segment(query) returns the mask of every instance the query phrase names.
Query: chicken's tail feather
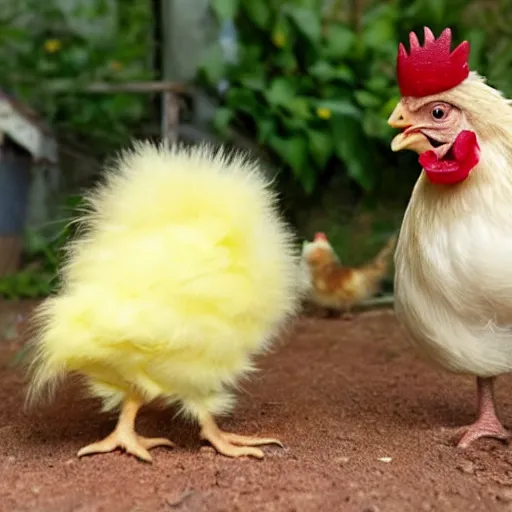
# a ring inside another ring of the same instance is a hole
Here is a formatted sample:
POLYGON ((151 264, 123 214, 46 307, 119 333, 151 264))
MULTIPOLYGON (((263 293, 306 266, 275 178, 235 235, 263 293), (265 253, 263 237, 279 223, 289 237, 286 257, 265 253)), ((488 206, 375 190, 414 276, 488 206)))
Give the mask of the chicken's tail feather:
POLYGON ((25 407, 28 411, 39 404, 51 402, 61 381, 63 380, 67 373, 67 368, 49 353, 46 346, 46 339, 48 327, 52 317, 53 298, 45 300, 35 311, 29 329, 30 341, 28 346, 29 352, 29 356, 27 359, 27 371, 29 382, 25 402, 25 407))
POLYGON ((373 259, 366 267, 381 277, 387 272, 391 256, 392 256, 397 240, 398 234, 393 234, 388 240, 387 242, 373 259))

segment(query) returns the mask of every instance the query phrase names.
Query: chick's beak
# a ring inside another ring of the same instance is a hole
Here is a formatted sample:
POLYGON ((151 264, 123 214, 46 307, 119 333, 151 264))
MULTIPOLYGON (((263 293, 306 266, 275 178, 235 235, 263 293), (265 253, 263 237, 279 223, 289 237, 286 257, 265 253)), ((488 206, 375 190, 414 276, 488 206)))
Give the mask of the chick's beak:
POLYGON ((404 131, 393 138, 391 145, 391 149, 395 152, 407 149, 414 151, 420 154, 425 151, 431 149, 430 144, 425 135, 418 131, 414 131, 413 124, 408 118, 406 110, 400 102, 394 110, 388 120, 388 125, 396 129, 403 129, 404 131))

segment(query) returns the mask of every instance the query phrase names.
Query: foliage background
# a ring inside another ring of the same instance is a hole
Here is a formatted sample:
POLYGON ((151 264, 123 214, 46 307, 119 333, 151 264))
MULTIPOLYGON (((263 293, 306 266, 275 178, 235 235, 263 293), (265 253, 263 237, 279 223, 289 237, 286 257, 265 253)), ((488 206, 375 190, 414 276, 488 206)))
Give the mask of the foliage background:
POLYGON ((0 59, 2 66, 1 87, 29 105, 46 119, 61 135, 82 141, 100 155, 123 143, 132 135, 135 126, 149 119, 148 97, 127 94, 95 95, 84 92, 87 85, 96 82, 120 82, 152 79, 154 74, 151 60, 152 36, 151 27, 153 22, 150 2, 111 2, 107 0, 70 1, 74 8, 62 9, 63 2, 55 0, 19 0, 15 2, 6 2, 0 18, 0 59), (100 24, 100 31, 87 29, 100 24))
MULTIPOLYGON (((385 122, 399 97, 394 75, 398 41, 406 41, 410 30, 421 32, 425 24, 437 35, 448 25, 452 28, 455 44, 466 38, 472 43, 470 66, 488 77, 489 82, 512 98, 512 0, 479 0, 471 3, 464 0, 390 0, 385 3, 369 0, 211 0, 211 10, 220 25, 233 21, 237 34, 236 54, 230 60, 221 41, 208 47, 197 76, 197 84, 220 103, 210 128, 228 142, 236 132, 254 141, 275 165, 286 212, 302 236, 308 237, 316 230, 326 231, 344 261, 356 263, 370 256, 398 224, 419 169, 414 154, 393 154, 388 147, 393 134, 385 122)), ((91 95, 83 92, 90 82, 147 80, 155 77, 153 28, 155 23, 151 1, 99 0, 78 3, 71 15, 63 13, 58 0, 5 2, 0 15, 0 59, 2 63, 1 87, 18 96, 47 118, 65 142, 71 141, 102 160, 134 137, 154 132, 159 123, 154 99, 143 95, 91 95), (112 21, 110 30, 90 33, 79 30, 80 22, 94 26, 107 18, 112 21)), ((25 273, 0 280, 0 294, 15 296, 44 294, 51 290, 60 247, 68 235, 59 223, 43 236, 37 233, 28 235, 25 273)), ((63 218, 72 217, 75 198, 64 198, 63 218)))

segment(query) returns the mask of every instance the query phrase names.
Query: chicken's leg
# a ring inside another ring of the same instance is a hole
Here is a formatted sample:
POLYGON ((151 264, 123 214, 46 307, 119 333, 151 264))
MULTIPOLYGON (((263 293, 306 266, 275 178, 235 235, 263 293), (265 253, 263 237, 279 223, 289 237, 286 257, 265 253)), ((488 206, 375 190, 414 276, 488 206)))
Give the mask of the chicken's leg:
POLYGON ((136 433, 134 428, 136 415, 141 405, 139 401, 132 398, 127 398, 123 405, 115 430, 103 440, 91 444, 81 449, 78 453, 78 458, 86 455, 111 452, 118 448, 120 448, 146 462, 151 462, 152 458, 148 450, 158 446, 174 447, 175 445, 170 440, 163 438, 148 438, 141 436, 136 433))
POLYGON ((460 448, 467 448, 471 443, 480 438, 485 437, 489 437, 507 441, 511 434, 504 428, 498 417, 496 412, 493 387, 494 387, 494 378, 483 378, 477 377, 477 398, 478 418, 473 424, 463 429, 464 433, 457 445, 460 448))
POLYGON ((226 456, 231 457, 252 456, 260 459, 264 457, 263 451, 254 447, 269 444, 276 444, 283 447, 282 443, 279 440, 271 438, 262 438, 239 435, 222 431, 217 425, 213 417, 207 416, 205 420, 201 422, 201 431, 200 435, 202 439, 209 441, 218 452, 226 456))

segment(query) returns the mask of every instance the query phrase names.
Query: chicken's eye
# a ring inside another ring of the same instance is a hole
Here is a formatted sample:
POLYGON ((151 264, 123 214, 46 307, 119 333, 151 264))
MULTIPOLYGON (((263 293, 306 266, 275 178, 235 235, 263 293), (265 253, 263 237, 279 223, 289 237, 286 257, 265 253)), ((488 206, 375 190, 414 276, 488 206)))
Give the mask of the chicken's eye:
POLYGON ((434 119, 439 120, 443 119, 445 116, 445 112, 442 108, 438 107, 437 107, 432 110, 432 115, 434 119))

